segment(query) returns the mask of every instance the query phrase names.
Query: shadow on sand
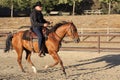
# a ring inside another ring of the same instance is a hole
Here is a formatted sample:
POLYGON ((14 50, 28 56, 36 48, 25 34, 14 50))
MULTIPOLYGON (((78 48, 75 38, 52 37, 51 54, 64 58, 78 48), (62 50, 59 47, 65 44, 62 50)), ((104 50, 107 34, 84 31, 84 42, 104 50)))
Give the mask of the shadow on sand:
MULTIPOLYGON (((73 68, 74 70, 72 71, 77 71, 79 73, 75 73, 73 72, 73 74, 69 75, 69 77, 72 76, 80 76, 82 73, 83 75, 92 73, 101 71, 113 68, 113 67, 118 66, 120 65, 120 55, 107 55, 105 56, 99 57, 90 59, 82 60, 81 60, 77 62, 72 65, 65 66, 66 71, 68 69, 69 69, 73 68), (99 67, 95 67, 94 64, 98 63, 99 65, 99 62, 104 62, 102 61, 106 62, 106 65, 104 65, 99 67), (80 66, 88 66, 90 64, 94 66, 93 68, 84 68, 80 66), (83 71, 84 69, 84 73, 83 71)), ((45 70, 39 70, 38 73, 53 73, 58 71, 62 71, 61 70, 60 66, 59 68, 54 68, 56 67, 45 70)))
POLYGON ((77 72, 79 70, 80 71, 85 70, 84 73, 81 72, 76 74, 71 75, 69 76, 73 76, 78 75, 78 76, 82 74, 84 74, 84 75, 87 74, 101 71, 105 70, 110 69, 112 68, 120 65, 120 55, 108 55, 100 57, 84 60, 78 61, 78 64, 72 65, 67 66, 66 68, 70 68, 77 67, 77 72), (106 65, 98 67, 90 68, 86 68, 82 69, 84 68, 78 68, 81 66, 86 65, 87 66, 89 64, 93 64, 93 65, 97 63, 98 63, 99 66, 99 62, 105 62, 106 64, 106 65))

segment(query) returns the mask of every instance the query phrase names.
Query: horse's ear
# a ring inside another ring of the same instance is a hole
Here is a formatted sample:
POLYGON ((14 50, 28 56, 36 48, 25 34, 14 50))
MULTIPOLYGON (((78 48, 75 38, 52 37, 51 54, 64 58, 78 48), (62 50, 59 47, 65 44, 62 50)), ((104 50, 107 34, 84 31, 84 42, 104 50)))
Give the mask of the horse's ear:
POLYGON ((70 20, 67 20, 67 22, 70 22, 70 20))
POLYGON ((73 24, 73 21, 72 20, 69 22, 73 24))

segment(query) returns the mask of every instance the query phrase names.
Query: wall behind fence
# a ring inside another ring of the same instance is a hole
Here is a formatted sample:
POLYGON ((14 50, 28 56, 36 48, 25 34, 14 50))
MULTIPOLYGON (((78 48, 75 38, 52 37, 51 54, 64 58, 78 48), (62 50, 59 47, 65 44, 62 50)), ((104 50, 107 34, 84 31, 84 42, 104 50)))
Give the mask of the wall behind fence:
MULTIPOLYGON (((45 19, 49 20, 54 22, 54 24, 60 21, 72 21, 76 26, 82 28, 80 27, 85 28, 89 28, 87 27, 92 28, 98 28, 96 27, 102 28, 109 27, 120 28, 120 21, 119 23, 120 19, 120 15, 85 15, 81 16, 46 16, 45 19)), ((17 17, 13 18, 0 18, 0 28, 18 28, 22 26, 28 26, 32 25, 30 23, 30 18, 28 17, 17 17)))

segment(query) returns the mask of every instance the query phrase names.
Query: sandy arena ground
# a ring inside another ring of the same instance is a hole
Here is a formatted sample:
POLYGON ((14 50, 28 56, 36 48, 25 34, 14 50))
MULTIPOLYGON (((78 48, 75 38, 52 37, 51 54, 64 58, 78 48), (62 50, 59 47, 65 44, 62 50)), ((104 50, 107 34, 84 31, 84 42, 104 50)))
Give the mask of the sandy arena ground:
POLYGON ((26 73, 23 73, 21 72, 16 60, 17 58, 17 56, 15 52, 13 51, 8 52, 10 53, 4 53, 3 50, 0 50, 0 80, 120 80, 120 52, 102 52, 99 54, 96 52, 92 52, 72 51, 60 51, 59 54, 64 63, 65 69, 66 67, 67 77, 63 76, 65 75, 61 75, 62 73, 61 68, 60 70, 60 65, 55 66, 54 68, 50 68, 46 70, 44 68, 45 65, 53 63, 53 60, 50 55, 46 55, 45 57, 41 58, 36 54, 32 54, 32 60, 36 67, 38 71, 38 73, 36 74, 33 73, 31 67, 27 62, 25 59, 25 54, 24 52, 23 59, 23 64, 24 68, 26 71, 26 73))

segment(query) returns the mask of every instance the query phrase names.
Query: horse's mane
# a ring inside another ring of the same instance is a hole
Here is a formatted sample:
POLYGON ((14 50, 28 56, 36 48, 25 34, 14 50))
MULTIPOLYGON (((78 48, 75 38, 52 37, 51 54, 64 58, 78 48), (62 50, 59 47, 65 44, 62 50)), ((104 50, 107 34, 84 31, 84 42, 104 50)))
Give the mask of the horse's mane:
POLYGON ((60 22, 55 24, 49 31, 50 32, 54 32, 60 27, 63 25, 69 23, 66 21, 62 21, 60 22))

